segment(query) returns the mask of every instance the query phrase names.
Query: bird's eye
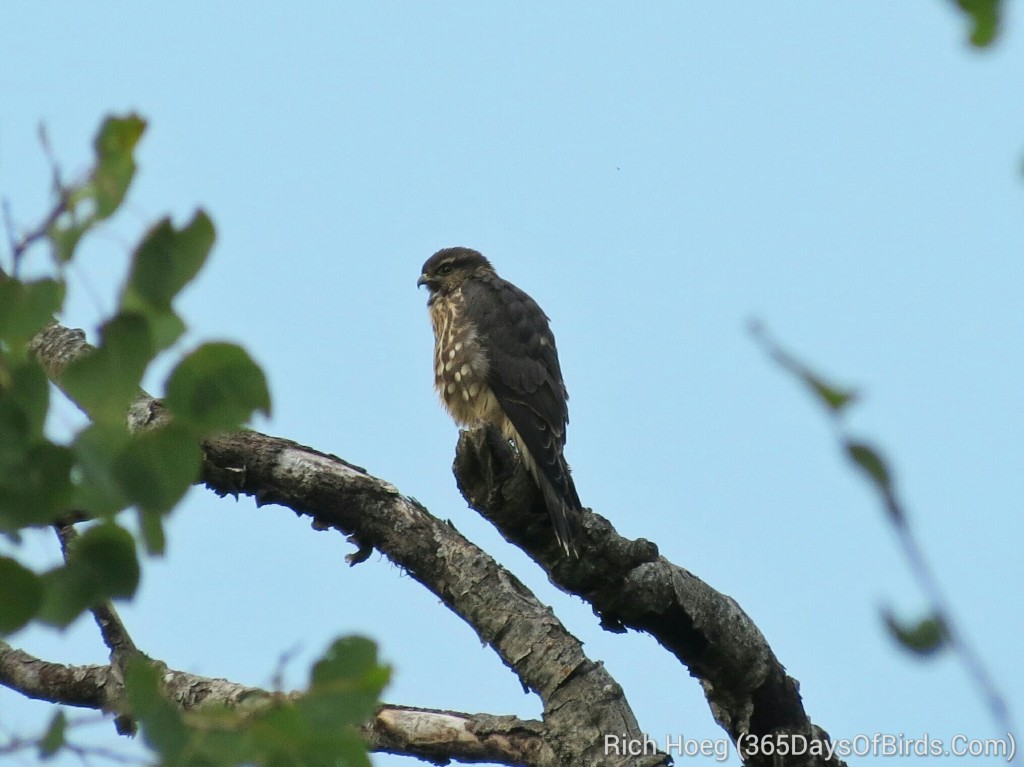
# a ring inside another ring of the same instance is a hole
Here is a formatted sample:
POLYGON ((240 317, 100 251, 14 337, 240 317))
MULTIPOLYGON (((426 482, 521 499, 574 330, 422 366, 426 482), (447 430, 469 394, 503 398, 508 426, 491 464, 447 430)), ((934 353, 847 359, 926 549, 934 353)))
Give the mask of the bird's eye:
POLYGON ((438 268, 437 273, 442 276, 446 276, 451 274, 454 270, 454 266, 452 262, 448 262, 443 264, 438 268))

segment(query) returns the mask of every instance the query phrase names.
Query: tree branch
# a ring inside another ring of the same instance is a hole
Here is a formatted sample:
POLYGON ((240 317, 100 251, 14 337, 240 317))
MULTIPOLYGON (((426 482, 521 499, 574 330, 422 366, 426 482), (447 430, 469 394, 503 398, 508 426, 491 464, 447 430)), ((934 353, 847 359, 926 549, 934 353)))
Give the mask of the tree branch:
MULTIPOLYGON (((119 669, 123 671, 129 660, 139 652, 122 621, 111 603, 105 602, 90 609, 100 631, 103 641, 110 651, 111 662, 119 669)), ((59 522, 53 526, 60 541, 63 556, 67 561, 69 548, 73 546, 78 534, 70 522, 59 522)))
MULTIPOLYGON (((623 632, 628 628, 646 632, 682 662, 702 686, 713 715, 734 742, 742 736, 802 736, 810 740, 828 740, 828 734, 810 721, 804 710, 797 681, 788 676, 759 629, 732 598, 718 592, 691 573, 658 555, 656 546, 642 539, 634 541, 620 537, 608 520, 595 513, 584 514, 579 544, 585 555, 576 561, 561 557, 553 546, 542 498, 509 444, 478 431, 461 433, 453 469, 464 497, 509 540, 542 565, 555 585, 590 602, 607 631, 623 632)), ((805 762, 795 758, 785 763, 842 765, 838 758, 805 762)), ((745 757, 747 765, 772 764, 771 760, 758 754, 745 757)))
MULTIPOLYGON (((337 458, 293 442, 251 432, 215 436, 204 442, 204 482, 221 495, 242 493, 253 496, 259 505, 275 503, 312 518, 315 529, 334 529, 357 538, 361 546, 375 547, 436 595, 450 609, 465 620, 529 689, 542 698, 546 733, 562 764, 610 764, 616 761, 603 751, 605 733, 626 733, 639 739, 642 735, 622 690, 603 667, 585 657, 580 643, 520 581, 462 535, 449 523, 432 516, 416 501, 400 494, 396 488, 337 458)), ((627 762, 634 764, 664 764, 664 756, 646 755, 627 762)))
MULTIPOLYGON (((259 505, 275 503, 312 518, 315 529, 335 529, 357 540, 363 559, 367 547, 375 547, 436 595, 446 606, 466 621, 528 688, 538 694, 543 704, 545 738, 556 754, 556 763, 656 765, 668 763, 665 755, 640 755, 624 759, 604 752, 604 734, 615 733, 640 740, 643 736, 622 690, 603 666, 587 658, 580 643, 524 584, 446 522, 437 519, 412 498, 401 495, 395 487, 338 458, 286 440, 248 431, 211 437, 204 441, 203 481, 219 495, 252 495, 259 505)), ((81 331, 53 324, 41 330, 29 346, 55 383, 68 363, 92 350, 81 331)), ((128 414, 128 428, 134 431, 158 426, 168 419, 161 403, 140 392, 128 414)))
MULTIPOLYGON (((399 754, 437 763, 453 759, 465 763, 494 762, 504 764, 542 767, 557 764, 553 751, 546 742, 545 724, 535 720, 524 720, 514 717, 409 707, 385 704, 378 709, 373 719, 362 727, 362 734, 370 751, 399 754)), ((0 640, 0 683, 28 697, 57 704, 118 712, 123 695, 123 684, 110 665, 68 666, 39 659, 0 640)), ((209 678, 165 668, 163 676, 169 698, 184 711, 213 705, 255 710, 280 698, 278 694, 220 679, 209 678)))
POLYGON ((521 720, 516 717, 466 713, 387 705, 378 710, 376 717, 362 730, 371 751, 409 755, 413 753, 425 760, 440 763, 450 759, 466 762, 493 762, 518 765, 536 766, 556 764, 555 755, 545 740, 543 723, 535 720, 521 720))
MULTIPOLYGON (((90 608, 105 644, 110 651, 111 673, 116 675, 119 683, 123 683, 124 675, 129 661, 140 653, 112 604, 107 601, 90 608)), ((53 525, 60 542, 63 557, 67 562, 70 549, 79 535, 70 521, 62 521, 53 525)), ((137 730, 136 724, 130 716, 123 714, 115 717, 115 729, 119 735, 134 735, 137 730)))
POLYGON ((0 684, 20 693, 29 698, 72 706, 111 711, 116 710, 116 689, 120 683, 112 679, 111 667, 107 665, 70 666, 44 661, 23 651, 14 648, 0 639, 0 684))

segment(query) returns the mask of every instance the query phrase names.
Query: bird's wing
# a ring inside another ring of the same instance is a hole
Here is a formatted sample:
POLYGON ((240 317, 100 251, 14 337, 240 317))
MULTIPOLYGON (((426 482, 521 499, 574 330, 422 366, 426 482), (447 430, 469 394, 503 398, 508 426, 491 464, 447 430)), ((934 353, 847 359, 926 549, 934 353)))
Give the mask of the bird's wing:
MULTIPOLYGON (((554 339, 543 311, 527 294, 505 280, 494 277, 489 280, 482 280, 464 292, 470 313, 475 319, 486 348, 488 360, 488 383, 500 406, 517 433, 521 448, 525 447, 538 473, 537 480, 558 526, 564 522, 564 516, 553 505, 556 498, 577 511, 582 507, 563 454, 568 420, 567 395, 562 377, 554 339)), ((566 530, 559 530, 560 539, 566 530)))

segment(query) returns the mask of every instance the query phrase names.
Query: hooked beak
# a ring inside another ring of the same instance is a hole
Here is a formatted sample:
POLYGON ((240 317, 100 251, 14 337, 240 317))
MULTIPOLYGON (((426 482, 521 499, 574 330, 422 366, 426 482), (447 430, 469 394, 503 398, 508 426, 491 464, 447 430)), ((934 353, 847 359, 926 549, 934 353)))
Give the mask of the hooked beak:
POLYGON ((417 282, 417 287, 429 286, 430 282, 426 274, 421 274, 417 282))

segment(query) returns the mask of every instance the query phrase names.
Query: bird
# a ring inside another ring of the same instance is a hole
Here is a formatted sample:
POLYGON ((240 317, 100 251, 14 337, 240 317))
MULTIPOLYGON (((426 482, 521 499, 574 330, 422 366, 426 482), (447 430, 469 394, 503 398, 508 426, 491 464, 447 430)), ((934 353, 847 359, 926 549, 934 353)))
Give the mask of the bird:
POLYGON ((435 252, 424 264, 417 285, 429 288, 427 305, 435 337, 434 384, 442 403, 457 425, 473 428, 491 424, 507 439, 513 442, 523 463, 539 489, 551 517, 557 542, 568 557, 578 558, 576 531, 582 507, 564 452, 568 419, 568 397, 548 316, 527 293, 501 277, 481 252, 465 247, 450 247, 435 252))

